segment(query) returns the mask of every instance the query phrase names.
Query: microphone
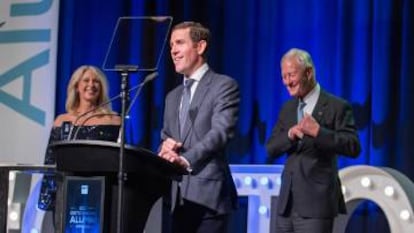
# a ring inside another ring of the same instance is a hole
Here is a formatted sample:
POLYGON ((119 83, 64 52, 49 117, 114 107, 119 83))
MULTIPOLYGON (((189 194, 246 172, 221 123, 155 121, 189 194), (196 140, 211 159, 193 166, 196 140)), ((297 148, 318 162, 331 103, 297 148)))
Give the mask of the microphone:
MULTIPOLYGON (((75 125, 78 123, 79 119, 92 112, 110 103, 118 98, 120 98, 122 94, 119 94, 100 104, 94 108, 79 115, 75 120, 72 125, 68 134, 67 140, 76 139, 77 134, 80 128, 80 127, 77 128, 73 138, 72 137, 73 130, 75 125)), ((137 94, 140 90, 141 90, 144 85, 152 80, 156 77, 158 76, 158 72, 153 72, 145 77, 144 81, 143 81, 139 84, 128 90, 128 93, 138 88, 137 94)), ((101 113, 99 114, 95 114, 86 118, 79 126, 82 126, 86 121, 95 116, 102 115, 117 115, 113 113, 101 113)))

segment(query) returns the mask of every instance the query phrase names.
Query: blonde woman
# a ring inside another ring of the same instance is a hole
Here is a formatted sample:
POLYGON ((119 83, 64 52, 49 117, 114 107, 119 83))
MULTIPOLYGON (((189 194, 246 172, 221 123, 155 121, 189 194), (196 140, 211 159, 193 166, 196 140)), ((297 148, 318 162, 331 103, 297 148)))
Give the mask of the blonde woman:
POLYGON ((54 122, 54 126, 57 127, 61 126, 63 122, 69 122, 75 125, 81 125, 85 126, 92 125, 120 125, 121 121, 120 117, 116 113, 112 111, 110 103, 108 103, 109 98, 108 95, 108 87, 106 77, 99 68, 92 66, 86 66, 86 65, 78 68, 73 74, 71 78, 67 89, 66 110, 67 112, 58 116, 54 122))
MULTIPOLYGON (((75 70, 71 77, 67 90, 66 109, 67 112, 60 115, 55 119, 49 140, 49 144, 57 141, 71 139, 79 139, 116 141, 118 137, 121 119, 111 108, 108 95, 108 87, 106 77, 100 69, 94 66, 84 65, 75 70)), ((60 182, 58 178, 53 175, 45 175, 43 179, 38 204, 39 208, 46 211, 55 211, 56 206, 55 222, 55 229, 61 228, 61 220, 58 216, 62 205, 57 202, 62 201, 56 199, 56 194, 60 182)), ((45 164, 56 164, 55 156, 52 149, 48 147, 45 157, 45 164)))

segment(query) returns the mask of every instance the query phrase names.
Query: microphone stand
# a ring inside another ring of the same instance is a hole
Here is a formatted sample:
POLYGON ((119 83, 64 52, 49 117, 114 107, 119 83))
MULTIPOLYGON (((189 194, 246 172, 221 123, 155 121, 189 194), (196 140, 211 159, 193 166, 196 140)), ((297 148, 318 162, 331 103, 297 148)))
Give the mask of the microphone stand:
POLYGON ((118 176, 117 175, 118 181, 118 191, 117 208, 117 212, 116 233, 123 233, 122 228, 122 218, 123 196, 124 181, 126 180, 126 173, 124 173, 124 164, 125 142, 125 122, 127 106, 128 93, 127 88, 128 80, 128 76, 129 72, 135 72, 138 70, 138 66, 126 65, 116 65, 116 70, 120 72, 122 80, 121 83, 121 100, 122 104, 121 117, 121 124, 119 137, 118 142, 120 145, 119 163, 118 176))

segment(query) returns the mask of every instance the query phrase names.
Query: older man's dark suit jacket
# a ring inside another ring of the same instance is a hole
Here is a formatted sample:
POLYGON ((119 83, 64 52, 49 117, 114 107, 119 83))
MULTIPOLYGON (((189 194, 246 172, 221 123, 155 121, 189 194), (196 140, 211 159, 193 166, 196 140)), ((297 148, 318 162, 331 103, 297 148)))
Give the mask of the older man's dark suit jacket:
POLYGON ((320 125, 320 130, 316 138, 305 136, 301 142, 295 141, 291 141, 288 137, 288 130, 297 123, 297 113, 298 99, 291 99, 284 105, 279 115, 278 121, 266 146, 269 156, 274 158, 287 153, 288 157, 284 169, 282 177, 282 184, 279 197, 278 206, 278 214, 283 215, 287 214, 289 198, 292 198, 293 204, 296 212, 302 217, 325 218, 335 217, 339 213, 345 213, 346 211, 341 189, 341 185, 338 177, 337 158, 337 154, 353 157, 357 157, 360 152, 360 146, 351 106, 346 101, 321 90, 319 98, 313 111, 312 115, 320 125))
POLYGON ((162 140, 170 137, 178 141, 183 142, 183 152, 181 155, 185 157, 191 165, 192 171, 189 175, 184 175, 179 183, 180 187, 180 193, 177 193, 177 182, 173 182, 172 194, 174 202, 178 194, 178 199, 182 198, 186 200, 203 206, 214 211, 218 214, 226 214, 232 211, 236 207, 237 195, 225 153, 225 148, 229 141, 234 135, 235 128, 239 110, 239 91, 237 83, 232 79, 227 76, 221 75, 216 73, 209 69, 200 81, 192 99, 187 120, 184 127, 184 133, 180 136, 179 115, 180 103, 183 89, 183 85, 178 86, 167 95, 166 100, 164 116, 164 123, 161 135, 162 140))

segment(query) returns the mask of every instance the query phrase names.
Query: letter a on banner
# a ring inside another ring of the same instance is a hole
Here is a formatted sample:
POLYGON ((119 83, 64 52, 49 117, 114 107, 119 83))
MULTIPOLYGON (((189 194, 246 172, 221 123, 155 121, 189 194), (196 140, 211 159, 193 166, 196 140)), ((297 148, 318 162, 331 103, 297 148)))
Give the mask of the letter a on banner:
POLYGON ((4 162, 41 164, 43 160, 54 116, 57 42, 59 1, 50 0, 19 2, 8 0, 1 0, 0 5, 0 113, 1 117, 0 126, 0 140, 1 144, 0 161, 4 162))

